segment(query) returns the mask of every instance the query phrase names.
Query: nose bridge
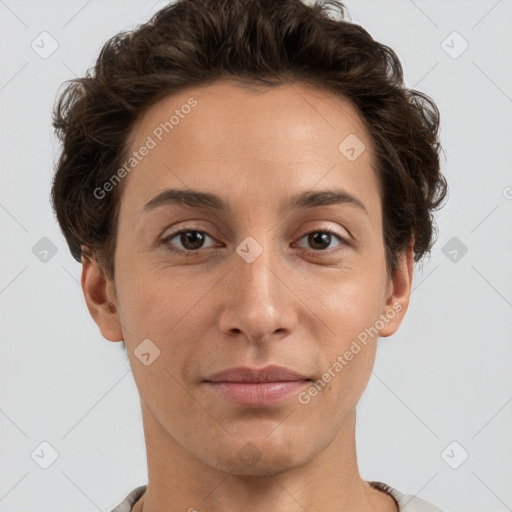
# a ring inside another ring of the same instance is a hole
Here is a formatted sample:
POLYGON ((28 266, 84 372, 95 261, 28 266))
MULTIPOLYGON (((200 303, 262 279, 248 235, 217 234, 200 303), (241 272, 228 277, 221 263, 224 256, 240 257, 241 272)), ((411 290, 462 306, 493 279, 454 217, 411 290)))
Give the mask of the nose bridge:
POLYGON ((245 332, 247 336, 254 339, 263 337, 281 329, 292 329, 294 322, 293 304, 291 303, 289 293, 279 277, 279 256, 271 234, 267 232, 254 236, 248 236, 236 247, 237 254, 233 263, 233 271, 231 283, 235 284, 229 292, 228 310, 224 312, 222 327, 224 331, 233 329, 245 332))
POLYGON ((277 293, 275 270, 277 260, 272 241, 272 236, 268 233, 264 236, 263 234, 259 235, 257 239, 251 236, 246 237, 237 247, 236 251, 239 257, 235 264, 234 268, 242 295, 248 295, 245 299, 255 303, 253 307, 260 305, 262 309, 273 307, 272 306, 277 293))

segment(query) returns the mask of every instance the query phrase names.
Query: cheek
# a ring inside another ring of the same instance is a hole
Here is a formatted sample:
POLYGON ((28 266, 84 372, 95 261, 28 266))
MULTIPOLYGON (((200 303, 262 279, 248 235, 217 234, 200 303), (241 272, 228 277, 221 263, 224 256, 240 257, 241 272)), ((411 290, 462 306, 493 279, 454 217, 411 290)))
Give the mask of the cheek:
POLYGON ((382 293, 380 284, 375 281, 353 279, 339 282, 331 285, 328 293, 320 294, 314 298, 315 310, 319 317, 329 328, 330 335, 321 341, 323 356, 323 364, 325 371, 322 378, 323 382, 330 381, 326 387, 335 390, 344 395, 350 400, 360 396, 370 376, 375 357, 378 338, 375 322, 379 319, 383 304, 381 299, 382 293))
POLYGON ((155 270, 145 262, 144 257, 136 255, 129 255, 125 258, 119 260, 116 275, 117 285, 120 302, 120 314, 129 336, 140 335, 150 337, 151 334, 160 338, 163 333, 174 325, 186 314, 187 306, 190 310, 189 303, 194 300, 194 287, 187 286, 186 282, 181 279, 179 273, 176 274, 171 283, 156 274, 155 270))
POLYGON ((374 324, 382 310, 384 304, 383 300, 385 283, 380 276, 368 277, 355 274, 339 276, 339 279, 333 278, 314 294, 310 294, 309 300, 313 306, 314 311, 318 316, 330 329, 333 341, 340 349, 346 343, 355 338, 363 331, 374 324))
POLYGON ((181 362, 186 361, 190 362, 196 355, 198 348, 195 340, 199 341, 205 337, 204 328, 211 315, 211 305, 206 294, 213 285, 204 280, 201 286, 191 285, 184 273, 173 272, 172 280, 162 277, 164 273, 159 270, 158 274, 153 270, 136 263, 127 261, 120 264, 119 281, 119 316, 125 336, 126 347, 133 352, 143 340, 150 339, 160 350, 158 358, 159 367, 168 369, 176 378, 183 379, 181 362))

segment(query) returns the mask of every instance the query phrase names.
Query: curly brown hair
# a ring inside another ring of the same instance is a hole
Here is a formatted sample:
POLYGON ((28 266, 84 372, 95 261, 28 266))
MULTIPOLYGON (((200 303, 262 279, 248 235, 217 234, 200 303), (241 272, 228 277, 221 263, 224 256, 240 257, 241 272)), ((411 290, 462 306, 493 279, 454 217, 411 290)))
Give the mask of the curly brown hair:
POLYGON ((221 79, 235 79, 238 84, 270 87, 288 83, 303 83, 332 91, 349 99, 358 111, 372 138, 383 209, 383 231, 388 275, 393 275, 398 265, 398 255, 413 242, 416 263, 431 250, 437 232, 432 212, 441 206, 447 192, 447 182, 440 172, 439 112, 433 100, 423 93, 404 87, 402 65, 392 49, 374 40, 364 28, 347 20, 346 6, 336 0, 317 1, 309 5, 299 0, 179 0, 161 9, 148 21, 132 30, 119 33, 105 43, 93 68, 83 77, 68 81, 54 108, 53 125, 62 145, 52 186, 51 203, 73 257, 79 262, 83 256, 94 257, 109 279, 113 279, 118 218, 123 182, 104 198, 98 199, 94 191, 108 180, 127 158, 129 132, 146 109, 164 96, 193 86, 210 84, 221 79))

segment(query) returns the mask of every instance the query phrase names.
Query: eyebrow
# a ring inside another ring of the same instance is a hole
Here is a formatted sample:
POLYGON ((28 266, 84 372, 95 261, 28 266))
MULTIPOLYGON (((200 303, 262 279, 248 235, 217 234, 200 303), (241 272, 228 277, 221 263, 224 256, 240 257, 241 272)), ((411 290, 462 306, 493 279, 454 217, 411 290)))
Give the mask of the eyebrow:
MULTIPOLYGON (((232 214, 232 210, 228 202, 218 195, 210 193, 187 189, 166 189, 150 200, 142 209, 142 214, 160 207, 172 204, 183 204, 192 207, 210 209, 232 214)), ((355 206, 368 214, 364 204, 356 197, 341 189, 328 189, 317 191, 306 191, 291 197, 286 205, 291 209, 301 209, 340 204, 347 204, 355 206)))

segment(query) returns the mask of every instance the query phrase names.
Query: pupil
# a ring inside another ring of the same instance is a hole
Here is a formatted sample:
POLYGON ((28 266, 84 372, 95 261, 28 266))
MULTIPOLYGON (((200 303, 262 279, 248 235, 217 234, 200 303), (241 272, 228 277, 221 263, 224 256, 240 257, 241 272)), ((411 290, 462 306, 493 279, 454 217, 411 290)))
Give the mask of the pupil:
POLYGON ((318 249, 320 249, 324 248, 329 245, 330 241, 330 236, 332 236, 328 233, 322 232, 316 232, 318 233, 313 233, 309 235, 309 241, 310 241, 313 248, 317 249, 319 248, 314 245, 318 243, 322 246, 318 249))
POLYGON ((202 235, 197 231, 189 232, 182 233, 181 238, 181 242, 183 246, 189 249, 194 249, 198 248, 202 245, 203 239, 202 235), (191 242, 192 246, 188 243, 191 242))

